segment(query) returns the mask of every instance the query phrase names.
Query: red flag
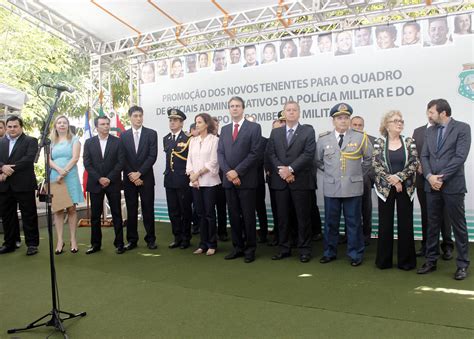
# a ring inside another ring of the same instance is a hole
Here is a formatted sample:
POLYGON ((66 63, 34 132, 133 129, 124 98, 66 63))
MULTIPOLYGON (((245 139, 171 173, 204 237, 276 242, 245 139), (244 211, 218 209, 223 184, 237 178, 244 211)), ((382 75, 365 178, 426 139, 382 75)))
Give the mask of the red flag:
POLYGON ((114 131, 115 130, 117 132, 117 136, 118 136, 125 131, 125 128, 121 122, 117 113, 115 115, 116 122, 114 131))

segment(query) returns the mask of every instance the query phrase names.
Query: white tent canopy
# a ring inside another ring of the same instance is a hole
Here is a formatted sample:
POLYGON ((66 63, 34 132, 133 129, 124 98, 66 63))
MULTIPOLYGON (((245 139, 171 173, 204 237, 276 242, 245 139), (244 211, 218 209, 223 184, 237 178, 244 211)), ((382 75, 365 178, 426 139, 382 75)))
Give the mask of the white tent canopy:
POLYGON ((0 107, 11 108, 15 110, 21 110, 23 106, 28 100, 27 94, 23 92, 8 86, 0 83, 0 107))

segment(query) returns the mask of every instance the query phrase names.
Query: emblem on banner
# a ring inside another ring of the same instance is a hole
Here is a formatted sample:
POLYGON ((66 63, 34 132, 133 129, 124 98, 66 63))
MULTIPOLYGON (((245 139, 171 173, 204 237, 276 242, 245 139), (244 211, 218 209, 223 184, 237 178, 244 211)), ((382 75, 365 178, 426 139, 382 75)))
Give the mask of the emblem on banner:
POLYGON ((465 97, 473 101, 474 101, 474 63, 468 63, 463 65, 463 70, 459 75, 460 82, 459 84, 458 93, 464 97, 465 97))

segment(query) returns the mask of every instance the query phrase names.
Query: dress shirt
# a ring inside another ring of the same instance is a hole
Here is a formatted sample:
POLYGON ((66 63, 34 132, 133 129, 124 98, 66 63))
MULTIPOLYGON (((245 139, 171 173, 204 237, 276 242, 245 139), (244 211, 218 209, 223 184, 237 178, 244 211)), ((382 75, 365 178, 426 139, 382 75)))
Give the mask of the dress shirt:
POLYGON ((107 146, 108 134, 106 138, 102 138, 99 136, 98 136, 100 144, 101 151, 102 155, 103 158, 105 154, 106 144, 107 146))
POLYGON ((9 156, 10 156, 16 142, 21 134, 15 138, 11 138, 7 132, 6 136, 9 141, 10 141, 9 144, 9 156))
MULTIPOLYGON (((199 186, 206 187, 211 187, 220 184, 221 182, 219 175, 219 167, 217 157, 217 150, 219 138, 213 134, 209 134, 203 139, 199 136, 191 138, 186 166, 186 172, 188 175, 193 172, 197 173, 204 168, 208 169, 209 171, 200 176, 198 180, 199 186)), ((193 186, 191 182, 189 186, 193 186)))

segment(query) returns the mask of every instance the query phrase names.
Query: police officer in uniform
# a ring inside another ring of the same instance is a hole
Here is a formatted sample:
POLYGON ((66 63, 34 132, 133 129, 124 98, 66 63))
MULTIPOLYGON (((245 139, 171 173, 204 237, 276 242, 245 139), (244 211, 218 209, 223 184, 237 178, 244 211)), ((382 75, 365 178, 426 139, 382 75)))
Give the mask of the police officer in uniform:
POLYGON ((363 176, 371 167, 372 146, 369 141, 366 133, 350 129, 350 116, 353 111, 351 106, 342 102, 333 107, 330 112, 335 130, 321 133, 317 142, 317 164, 319 169, 323 171, 323 185, 325 212, 324 247, 324 253, 319 262, 326 263, 336 259, 339 229, 339 224, 342 208, 346 225, 348 238, 347 251, 352 266, 359 266, 362 262, 364 250, 364 240, 361 221, 361 209, 363 190, 363 176))
POLYGON ((168 247, 185 249, 190 246, 191 232, 192 208, 192 195, 189 183, 189 179, 185 172, 190 138, 183 130, 183 122, 187 117, 180 109, 170 108, 167 112, 169 120, 169 125, 171 132, 163 138, 163 147, 166 154, 166 166, 164 174, 164 185, 166 192, 166 196, 169 216, 171 223, 174 240, 168 247))

